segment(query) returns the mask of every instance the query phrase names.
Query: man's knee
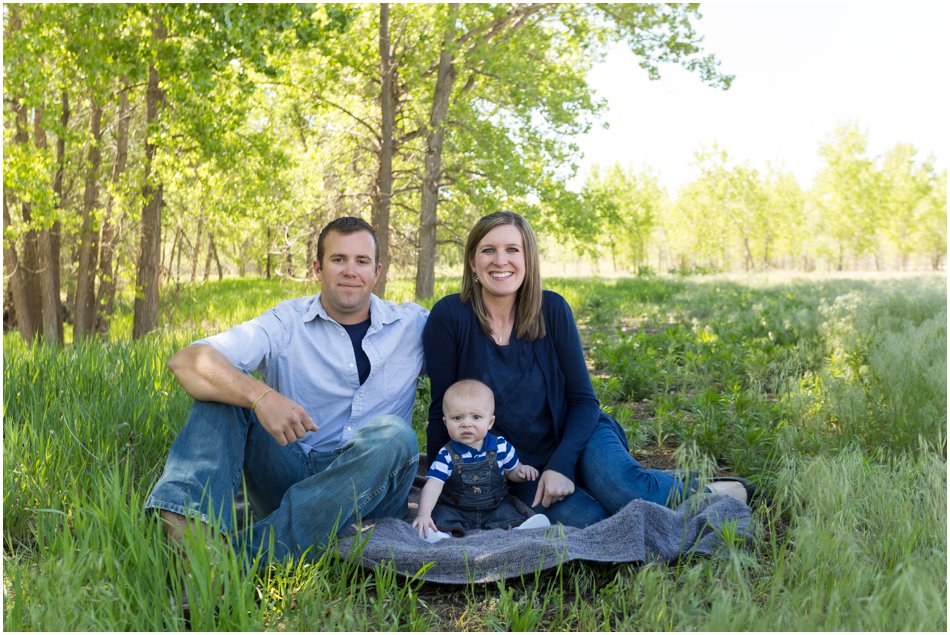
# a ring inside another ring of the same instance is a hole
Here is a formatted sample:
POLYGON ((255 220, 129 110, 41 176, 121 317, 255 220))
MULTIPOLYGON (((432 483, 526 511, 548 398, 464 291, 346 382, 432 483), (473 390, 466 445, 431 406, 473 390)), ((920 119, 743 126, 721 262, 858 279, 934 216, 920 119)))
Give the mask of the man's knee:
POLYGON ((365 437, 368 442, 394 456, 413 458, 418 456, 419 450, 419 445, 416 433, 408 423, 396 415, 387 415, 375 419, 368 423, 361 432, 365 433, 365 437))

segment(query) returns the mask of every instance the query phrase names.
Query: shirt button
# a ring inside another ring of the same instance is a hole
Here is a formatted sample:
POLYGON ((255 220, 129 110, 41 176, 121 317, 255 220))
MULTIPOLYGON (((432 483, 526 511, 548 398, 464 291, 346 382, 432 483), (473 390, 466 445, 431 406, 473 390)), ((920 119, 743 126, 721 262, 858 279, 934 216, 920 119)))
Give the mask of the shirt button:
POLYGON ((348 366, 349 368, 353 368, 354 367, 354 363, 349 363, 348 366))

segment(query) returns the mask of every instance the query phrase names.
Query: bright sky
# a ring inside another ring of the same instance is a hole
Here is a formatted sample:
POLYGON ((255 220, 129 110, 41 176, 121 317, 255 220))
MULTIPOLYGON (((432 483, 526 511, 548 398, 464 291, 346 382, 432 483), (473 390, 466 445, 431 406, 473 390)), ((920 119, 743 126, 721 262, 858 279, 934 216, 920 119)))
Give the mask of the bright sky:
POLYGON ((728 92, 711 88, 678 66, 666 65, 658 82, 649 81, 630 53, 618 47, 590 74, 591 85, 609 104, 607 131, 598 126, 579 143, 586 156, 580 167, 579 186, 592 162, 606 166, 618 162, 635 170, 650 167, 672 194, 696 175, 691 165, 696 150, 718 144, 735 161, 766 171, 766 162, 783 165, 807 189, 820 165, 819 143, 833 132, 837 123, 856 122, 868 135, 870 156, 879 156, 900 142, 915 145, 920 157, 933 154, 940 169, 946 168, 950 152, 950 129, 948 125, 950 77, 950 1, 880 2, 833 1, 759 2, 715 2, 702 5, 697 29, 704 37, 704 50, 716 54, 723 71, 737 76, 728 92))

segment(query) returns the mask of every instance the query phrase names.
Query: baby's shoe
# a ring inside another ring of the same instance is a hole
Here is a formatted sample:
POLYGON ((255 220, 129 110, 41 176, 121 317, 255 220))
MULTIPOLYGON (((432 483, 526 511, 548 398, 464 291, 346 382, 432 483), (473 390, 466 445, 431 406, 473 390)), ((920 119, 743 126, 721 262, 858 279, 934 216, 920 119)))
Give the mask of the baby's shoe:
POLYGON ((531 516, 520 525, 514 528, 517 529, 528 529, 549 527, 551 524, 548 518, 543 514, 536 514, 531 516))
POLYGON ((445 532, 439 531, 429 531, 424 541, 431 543, 436 543, 444 539, 451 538, 451 535, 445 532))

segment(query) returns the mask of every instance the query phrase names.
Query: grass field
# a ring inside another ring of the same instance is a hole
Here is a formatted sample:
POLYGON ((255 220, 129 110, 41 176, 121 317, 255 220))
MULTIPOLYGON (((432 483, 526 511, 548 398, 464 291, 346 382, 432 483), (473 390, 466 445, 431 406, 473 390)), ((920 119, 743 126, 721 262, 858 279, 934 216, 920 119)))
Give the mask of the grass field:
MULTIPOLYGON (((170 354, 196 337, 258 314, 284 299, 310 292, 301 284, 240 280, 183 287, 164 296, 162 330, 138 342, 122 341, 132 322, 127 307, 116 319, 117 343, 90 342, 60 350, 25 347, 15 334, 4 335, 3 452, 4 628, 8 630, 177 630, 185 625, 169 589, 187 588, 195 630, 906 630, 947 631, 947 338, 946 278, 921 276, 896 279, 722 278, 551 279, 545 285, 564 294, 575 310, 598 396, 628 432, 635 455, 648 465, 676 464, 754 477, 774 490, 773 506, 756 510, 751 545, 728 545, 715 557, 639 567, 576 564, 506 583, 452 587, 401 578, 385 566, 369 572, 328 552, 317 562, 283 564, 247 573, 226 546, 198 537, 187 546, 188 566, 173 554, 141 504, 161 470, 168 448, 183 423, 190 402, 164 366, 170 354)), ((414 426, 422 434, 428 394, 422 381, 414 426)), ((409 297, 410 281, 394 281, 390 298, 409 297)), ((455 291, 456 281, 440 280, 437 294, 455 291)))

